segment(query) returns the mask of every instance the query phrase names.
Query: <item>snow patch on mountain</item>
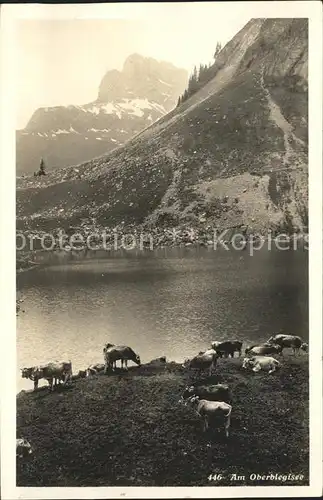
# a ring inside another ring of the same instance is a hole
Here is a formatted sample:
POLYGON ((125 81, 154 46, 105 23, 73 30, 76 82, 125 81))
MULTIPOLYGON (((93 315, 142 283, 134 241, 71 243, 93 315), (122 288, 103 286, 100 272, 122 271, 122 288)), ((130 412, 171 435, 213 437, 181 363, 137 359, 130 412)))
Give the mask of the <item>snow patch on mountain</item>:
POLYGON ((172 85, 160 79, 158 79, 159 82, 169 87, 173 86, 172 85))
POLYGON ((146 98, 147 99, 126 99, 126 98, 116 102, 112 102, 101 104, 96 104, 86 107, 82 107, 83 111, 97 115, 102 113, 109 114, 114 114, 120 119, 126 114, 133 115, 139 117, 144 117, 144 110, 153 110, 165 115, 166 109, 161 105, 156 102, 150 101, 146 98))
POLYGON ((107 133, 111 131, 111 129, 98 129, 91 127, 93 128, 88 129, 88 131, 93 132, 98 132, 107 133))
POLYGON ((60 134, 67 134, 71 133, 67 130, 63 129, 59 129, 55 132, 53 133, 60 134))

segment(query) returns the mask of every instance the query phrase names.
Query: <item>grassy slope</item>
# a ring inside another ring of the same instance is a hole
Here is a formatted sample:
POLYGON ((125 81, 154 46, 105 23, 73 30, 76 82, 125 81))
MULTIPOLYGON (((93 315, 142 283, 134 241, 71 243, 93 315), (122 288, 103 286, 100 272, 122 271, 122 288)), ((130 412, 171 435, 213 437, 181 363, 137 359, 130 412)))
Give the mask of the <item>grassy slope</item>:
MULTIPOLYGON (((270 375, 248 373, 241 369, 241 360, 220 360, 216 372, 207 382, 227 382, 233 390, 233 404, 231 434, 228 441, 220 435, 204 436, 201 430, 201 423, 194 412, 177 403, 183 388, 194 379, 178 365, 169 364, 166 369, 135 367, 126 374, 111 376, 98 375, 89 379, 75 380, 70 388, 49 394, 47 389, 40 389, 37 393, 21 392, 17 397, 17 437, 26 437, 34 447, 34 454, 25 461, 19 461, 17 467, 17 485, 22 486, 136 486, 207 485, 209 473, 220 473, 229 475, 220 484, 230 484, 229 473, 246 474, 246 480, 235 484, 265 484, 248 480, 249 473, 303 473, 305 478, 302 484, 308 484, 308 357, 304 355, 298 358, 286 355, 281 372, 270 375)), ((272 481, 270 485, 283 483, 272 481)))
POLYGON ((153 140, 135 141, 106 158, 94 160, 77 168, 51 174, 45 179, 20 182, 17 192, 17 229, 29 227, 46 229, 59 227, 66 222, 78 224, 83 217, 94 217, 101 226, 113 226, 123 221, 127 224, 140 224, 149 219, 157 226, 165 210, 171 214, 171 224, 176 225, 184 222, 196 225, 201 214, 207 212, 207 222, 224 228, 232 223, 254 224, 256 230, 268 229, 275 220, 281 218, 286 205, 294 215, 298 212, 293 204, 298 187, 293 187, 293 175, 306 186, 307 180, 303 170, 307 162, 306 150, 296 144, 298 162, 286 166, 287 174, 280 174, 285 153, 282 132, 270 118, 270 110, 258 77, 249 73, 238 79, 219 94, 209 97, 199 109, 188 113, 185 119, 167 127, 153 140), (236 177, 252 172, 263 178, 265 183, 271 182, 271 176, 277 179, 277 195, 282 206, 278 206, 269 189, 258 187, 252 191, 246 186, 255 205, 260 196, 264 201, 264 207, 256 221, 251 221, 255 213, 239 203, 244 191, 236 192, 236 177), (225 210, 215 211, 203 196, 196 196, 200 185, 221 178, 231 179, 222 195, 228 196, 229 202, 225 210), (280 177, 287 178, 289 189, 287 204, 280 186, 280 177), (293 174, 287 172, 294 167, 301 169, 293 174))

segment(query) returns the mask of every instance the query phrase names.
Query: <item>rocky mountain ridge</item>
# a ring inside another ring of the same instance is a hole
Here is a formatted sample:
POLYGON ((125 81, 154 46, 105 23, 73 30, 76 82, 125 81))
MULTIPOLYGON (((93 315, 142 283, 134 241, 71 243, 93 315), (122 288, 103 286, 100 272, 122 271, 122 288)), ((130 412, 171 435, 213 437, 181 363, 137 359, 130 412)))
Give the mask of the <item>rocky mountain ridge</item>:
POLYGON ((34 112, 25 129, 17 131, 17 174, 31 173, 37 169, 41 156, 45 160, 48 170, 77 164, 107 152, 123 144, 132 137, 170 111, 176 104, 179 95, 187 83, 187 72, 177 68, 168 62, 160 62, 134 53, 126 59, 122 71, 110 70, 104 76, 100 84, 97 99, 93 102, 80 106, 72 105, 40 108, 34 112))
POLYGON ((308 85, 307 71, 308 57, 308 27, 306 19, 256 19, 250 21, 221 51, 215 62, 213 79, 189 99, 131 140, 124 146, 101 158, 52 174, 37 184, 32 180, 23 180, 18 184, 17 199, 18 226, 24 228, 57 227, 64 223, 78 224, 93 220, 97 226, 183 227, 193 227, 198 231, 244 225, 255 231, 263 233, 269 230, 305 231, 307 227, 308 165, 307 111, 308 85))

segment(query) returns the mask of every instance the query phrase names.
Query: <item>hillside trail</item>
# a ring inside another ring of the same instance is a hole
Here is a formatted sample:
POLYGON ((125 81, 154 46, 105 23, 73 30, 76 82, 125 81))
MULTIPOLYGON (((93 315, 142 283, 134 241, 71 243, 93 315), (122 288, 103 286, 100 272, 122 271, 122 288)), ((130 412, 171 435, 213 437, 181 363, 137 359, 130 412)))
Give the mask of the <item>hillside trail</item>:
POLYGON ((295 152, 290 143, 291 139, 301 146, 305 146, 304 141, 297 137, 293 132, 293 127, 287 120, 284 116, 279 105, 274 102, 269 91, 264 83, 264 74, 263 69, 260 76, 260 84, 263 90, 267 100, 270 113, 270 119, 282 130, 285 149, 285 154, 283 160, 284 166, 289 166, 292 158, 295 152))

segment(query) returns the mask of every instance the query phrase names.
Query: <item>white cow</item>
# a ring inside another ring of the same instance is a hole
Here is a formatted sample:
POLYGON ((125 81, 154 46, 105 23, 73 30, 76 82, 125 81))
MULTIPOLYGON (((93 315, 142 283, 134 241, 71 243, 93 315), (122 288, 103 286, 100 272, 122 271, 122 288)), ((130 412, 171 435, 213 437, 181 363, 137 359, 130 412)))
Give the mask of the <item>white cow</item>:
POLYGON ((201 399, 197 396, 194 396, 190 398, 189 397, 189 401, 195 409, 197 413, 203 420, 203 431, 205 432, 212 424, 217 427, 224 426, 225 434, 227 438, 229 435, 229 431, 231 420, 231 416, 232 406, 226 402, 220 401, 212 401, 201 399))
POLYGON ((250 358, 244 358, 242 366, 244 368, 251 368, 254 372, 258 372, 262 370, 268 372, 269 374, 277 370, 281 365, 281 363, 274 358, 273 357, 263 356, 254 356, 250 358))
POLYGON ((33 452, 32 448, 29 442, 24 438, 17 438, 16 441, 16 456, 20 458, 26 457, 33 452))
POLYGON ((203 352, 201 350, 201 354, 206 355, 212 355, 217 354, 214 348, 211 348, 203 352))

